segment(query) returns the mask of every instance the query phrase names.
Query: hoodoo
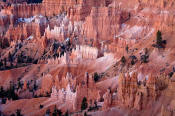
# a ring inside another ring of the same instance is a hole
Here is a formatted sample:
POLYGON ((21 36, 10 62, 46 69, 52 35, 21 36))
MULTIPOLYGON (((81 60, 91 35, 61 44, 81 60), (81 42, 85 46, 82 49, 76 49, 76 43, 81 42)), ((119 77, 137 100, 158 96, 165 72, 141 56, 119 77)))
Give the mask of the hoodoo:
POLYGON ((175 0, 80 0, 0 0, 0 116, 81 116, 171 116, 175 116, 175 44, 174 39, 175 31, 175 13, 174 15, 175 4, 175 0))

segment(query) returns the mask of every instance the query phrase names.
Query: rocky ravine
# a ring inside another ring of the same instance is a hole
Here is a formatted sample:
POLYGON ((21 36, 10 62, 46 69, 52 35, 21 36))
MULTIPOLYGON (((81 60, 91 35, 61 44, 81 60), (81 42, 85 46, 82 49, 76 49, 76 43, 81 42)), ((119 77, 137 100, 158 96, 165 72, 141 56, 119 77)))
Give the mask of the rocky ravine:
POLYGON ((1 100, 0 113, 4 115, 9 115, 16 114, 17 111, 26 116, 53 115, 60 115, 60 112, 65 115, 69 115, 82 116, 86 114, 96 116, 115 116, 131 115, 138 116, 171 116, 175 115, 174 108, 175 103, 174 86, 175 58, 174 29, 175 17, 174 10, 175 6, 173 0, 129 0, 71 0, 45 0, 41 1, 33 0, 9 0, 0 2, 0 93, 1 100))

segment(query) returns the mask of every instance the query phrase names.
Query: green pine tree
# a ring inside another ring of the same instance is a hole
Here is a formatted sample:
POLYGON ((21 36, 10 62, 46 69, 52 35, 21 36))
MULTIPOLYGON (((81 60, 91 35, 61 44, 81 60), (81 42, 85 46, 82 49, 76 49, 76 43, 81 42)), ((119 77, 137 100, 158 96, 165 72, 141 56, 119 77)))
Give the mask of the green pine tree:
POLYGON ((161 46, 162 44, 162 34, 158 29, 157 36, 157 42, 156 42, 158 46, 161 46))
POLYGON ((87 99, 85 96, 82 101, 81 108, 81 110, 83 110, 87 109, 88 106, 87 99))
POLYGON ((122 56, 121 61, 124 65, 126 63, 126 59, 125 56, 122 56))
POLYGON ((57 107, 56 109, 56 105, 55 104, 54 111, 52 114, 52 116, 57 116, 58 112, 57 107))

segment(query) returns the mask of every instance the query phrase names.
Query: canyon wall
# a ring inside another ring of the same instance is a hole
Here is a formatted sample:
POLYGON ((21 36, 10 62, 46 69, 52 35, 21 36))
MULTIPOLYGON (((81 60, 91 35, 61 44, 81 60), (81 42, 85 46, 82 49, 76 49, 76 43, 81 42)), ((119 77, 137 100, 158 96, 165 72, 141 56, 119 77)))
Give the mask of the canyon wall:
MULTIPOLYGON (((44 32, 48 37, 60 38, 65 39, 65 36, 69 36, 72 34, 78 35, 80 37, 84 39, 80 41, 88 41, 88 43, 93 43, 93 45, 98 46, 102 45, 101 42, 106 43, 109 41, 111 42, 120 40, 124 41, 131 46, 142 38, 146 39, 155 34, 156 30, 160 29, 160 30, 164 29, 166 31, 170 30, 172 33, 174 29, 173 21, 174 22, 173 10, 167 10, 171 5, 171 9, 173 2, 159 1, 148 1, 150 0, 142 1, 132 1, 133 5, 129 2, 125 2, 128 4, 121 4, 121 1, 110 1, 104 0, 99 2, 95 1, 60 1, 62 0, 56 1, 50 1, 44 0, 43 3, 37 4, 16 4, 9 6, 4 6, 5 8, 1 10, 1 13, 7 15, 1 15, 0 20, 0 25, 8 25, 12 24, 13 26, 16 22, 16 20, 23 22, 29 21, 32 22, 36 20, 30 20, 34 16, 40 15, 49 17, 52 16, 56 16, 60 13, 64 13, 69 21, 69 22, 63 24, 65 21, 54 27, 50 22, 50 28, 47 24, 47 18, 41 22, 46 22, 40 24, 42 36, 44 32), (137 21, 137 27, 132 25, 137 21), (163 8, 162 8, 160 4, 165 4, 163 8), (131 6, 127 9, 128 5, 131 6), (127 31, 128 28, 131 31, 127 31), (120 33, 124 31, 126 33, 120 33), (160 5, 159 7, 156 6, 160 5), (149 9, 152 8, 152 10, 149 9), (90 41, 93 40, 93 42, 90 41)), ((3 32, 7 30, 2 28, 3 32)), ((113 46, 110 46, 110 49, 113 49, 113 46)), ((58 20, 62 20, 59 17, 58 20)))
MULTIPOLYGON (((50 64, 78 64, 82 63, 83 60, 96 60, 98 55, 98 49, 94 47, 90 47, 85 45, 77 45, 76 48, 73 49, 71 53, 66 53, 62 56, 57 58, 51 58, 47 60, 47 63, 50 64)), ((42 61, 42 60, 39 62, 44 62, 46 61, 42 61)))
POLYGON ((169 83, 168 78, 163 76, 161 77, 154 77, 150 75, 147 81, 146 78, 142 81, 138 81, 138 75, 135 73, 133 73, 131 77, 128 73, 126 76, 124 74, 120 74, 119 78, 118 79, 118 85, 117 92, 113 92, 109 89, 106 93, 105 92, 104 99, 106 99, 104 102, 103 108, 106 109, 110 107, 115 105, 125 107, 130 109, 134 109, 141 110, 147 108, 149 103, 157 101, 158 99, 161 95, 161 90, 165 89, 169 83))
POLYGON ((71 82, 71 78, 73 77, 67 76, 66 75, 65 82, 62 81, 62 85, 64 82, 66 86, 65 90, 64 88, 62 88, 58 90, 57 87, 53 86, 52 88, 51 99, 55 101, 59 101, 59 103, 66 105, 69 110, 77 111, 81 109, 81 106, 83 98, 86 97, 88 102, 92 104, 88 104, 90 105, 94 105, 94 102, 98 100, 100 97, 98 91, 95 85, 94 79, 93 81, 92 75, 88 75, 87 72, 82 80, 81 78, 81 81, 76 79, 76 83, 72 84, 73 80, 71 82), (66 81, 67 83, 67 84, 65 83, 66 81), (70 106, 67 106, 68 105, 70 106))

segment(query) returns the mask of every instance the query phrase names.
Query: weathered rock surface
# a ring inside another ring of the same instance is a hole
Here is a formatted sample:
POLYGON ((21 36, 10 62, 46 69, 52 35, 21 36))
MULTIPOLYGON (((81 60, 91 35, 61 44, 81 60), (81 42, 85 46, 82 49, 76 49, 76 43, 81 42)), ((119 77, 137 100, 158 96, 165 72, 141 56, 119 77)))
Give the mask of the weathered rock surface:
POLYGON ((83 115, 79 111, 81 110, 82 100, 86 96, 88 107, 86 110, 93 115, 113 115, 113 111, 119 112, 115 114, 125 115, 144 116, 154 115, 169 116, 174 115, 174 92, 175 88, 174 62, 175 55, 174 33, 175 13, 174 15, 175 2, 171 0, 116 0, 44 0, 40 3, 27 4, 25 0, 7 0, 7 2, 0 2, 0 71, 0 84, 6 91, 10 86, 10 81, 15 87, 15 93, 19 96, 20 100, 12 101, 10 100, 2 106, 2 111, 7 115, 15 111, 17 107, 21 108, 24 115, 41 115, 39 112, 45 113, 47 109, 53 109, 54 106, 64 112, 69 111, 75 115, 83 115), (164 49, 159 49, 152 46, 156 43, 156 33, 159 29, 162 34, 162 39, 167 41, 164 49), (141 62, 141 58, 146 48, 149 57, 146 63, 141 62), (45 96, 50 99, 38 98, 42 102, 37 103, 33 97, 42 97, 45 96), (32 102, 37 104, 36 108, 32 108, 26 109, 32 104, 28 102, 32 102), (124 63, 120 62, 121 56, 125 56, 124 63), (25 108, 21 107, 24 102, 28 103, 25 108), (132 65, 132 58, 138 59, 132 65), (28 98, 32 100, 21 100, 21 99, 28 98), (95 79, 95 71, 98 74, 95 79), (43 109, 40 107, 44 105, 43 109))

